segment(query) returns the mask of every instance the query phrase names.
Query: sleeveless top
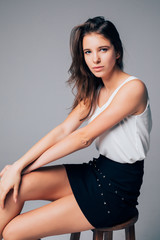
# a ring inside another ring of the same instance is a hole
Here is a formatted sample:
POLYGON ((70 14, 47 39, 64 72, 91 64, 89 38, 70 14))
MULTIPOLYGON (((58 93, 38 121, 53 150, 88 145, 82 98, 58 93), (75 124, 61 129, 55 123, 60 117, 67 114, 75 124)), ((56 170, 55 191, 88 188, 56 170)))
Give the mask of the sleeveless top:
MULTIPOLYGON (((146 156, 149 149, 150 137, 150 133, 152 126, 152 120, 149 99, 148 99, 146 107, 143 113, 136 115, 131 115, 125 118, 113 127, 103 133, 103 134, 96 138, 95 143, 96 141, 96 147, 100 154, 105 156, 110 159, 122 163, 133 163, 140 160, 143 160, 146 156)), ((94 113, 89 120, 89 122, 93 121, 97 116, 107 108, 112 101, 115 96, 123 85, 128 82, 132 80, 138 78, 131 76, 125 80, 112 94, 106 103, 101 107, 97 106, 94 113)))

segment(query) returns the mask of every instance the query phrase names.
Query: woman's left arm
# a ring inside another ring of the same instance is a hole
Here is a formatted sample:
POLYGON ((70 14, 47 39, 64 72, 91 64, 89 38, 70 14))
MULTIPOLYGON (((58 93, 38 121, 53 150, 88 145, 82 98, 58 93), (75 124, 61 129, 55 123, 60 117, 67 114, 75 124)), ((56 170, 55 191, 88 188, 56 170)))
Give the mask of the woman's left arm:
POLYGON ((147 92, 144 84, 139 80, 132 80, 132 81, 124 85, 119 91, 109 106, 98 116, 91 122, 86 126, 79 129, 75 131, 56 144, 41 155, 32 165, 30 171, 38 168, 53 161, 63 157, 78 150, 88 147, 93 141, 97 137, 107 130, 111 128, 127 116, 135 114, 139 114, 144 111, 147 101, 147 92))

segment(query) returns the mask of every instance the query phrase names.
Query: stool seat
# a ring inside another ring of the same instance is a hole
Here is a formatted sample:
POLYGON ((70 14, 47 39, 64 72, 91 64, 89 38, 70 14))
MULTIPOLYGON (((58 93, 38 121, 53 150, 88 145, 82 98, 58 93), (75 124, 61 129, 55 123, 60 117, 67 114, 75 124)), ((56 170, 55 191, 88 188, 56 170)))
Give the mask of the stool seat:
MULTIPOLYGON (((125 222, 121 224, 116 225, 112 227, 102 228, 96 228, 92 230, 93 232, 93 240, 113 240, 113 231, 120 230, 124 229, 125 231, 125 240, 135 240, 135 223, 136 223, 138 219, 138 215, 137 215, 131 219, 130 220, 125 222)), ((76 233, 71 233, 70 240, 79 240, 80 238, 80 232, 76 233)))

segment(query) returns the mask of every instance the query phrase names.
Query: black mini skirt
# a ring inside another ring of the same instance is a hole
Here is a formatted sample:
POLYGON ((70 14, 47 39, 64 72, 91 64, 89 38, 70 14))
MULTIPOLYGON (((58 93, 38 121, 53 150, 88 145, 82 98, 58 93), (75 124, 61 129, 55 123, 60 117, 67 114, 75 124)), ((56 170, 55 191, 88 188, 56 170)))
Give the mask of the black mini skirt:
POLYGON ((143 177, 144 161, 138 161, 132 164, 124 163, 126 164, 119 163, 100 155, 98 159, 92 159, 94 160, 87 163, 77 164, 64 164, 66 170, 71 187, 76 200, 83 213, 93 227, 98 228, 106 227, 110 227, 128 220, 133 217, 138 213, 136 206, 138 204, 137 200, 140 193, 140 189, 142 182, 143 177))

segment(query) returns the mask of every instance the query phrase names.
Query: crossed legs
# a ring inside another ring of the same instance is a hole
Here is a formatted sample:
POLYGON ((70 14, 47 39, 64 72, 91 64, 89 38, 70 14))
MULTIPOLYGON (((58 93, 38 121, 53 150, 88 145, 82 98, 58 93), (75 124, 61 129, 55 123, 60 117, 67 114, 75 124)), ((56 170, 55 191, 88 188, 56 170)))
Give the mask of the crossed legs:
POLYGON ((15 204, 12 199, 12 192, 7 197, 4 210, 0 209, 0 232, 3 236, 4 240, 34 240, 42 238, 46 236, 56 235, 80 231, 91 229, 94 227, 90 224, 81 211, 75 199, 70 186, 64 166, 56 166, 52 167, 46 167, 26 175, 22 177, 22 180, 19 192, 18 202, 15 204), (53 202, 34 210, 19 215, 25 201, 30 200, 49 200, 53 202))

